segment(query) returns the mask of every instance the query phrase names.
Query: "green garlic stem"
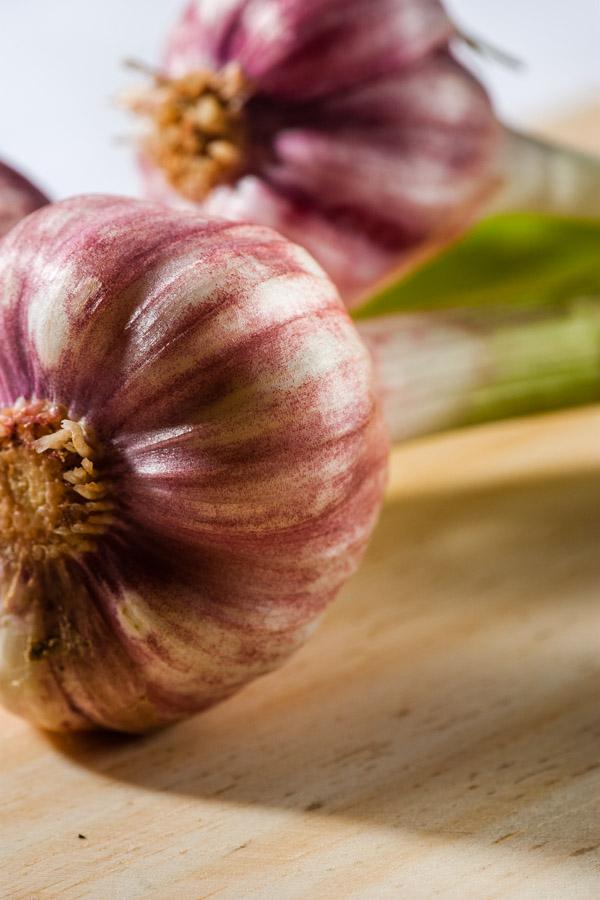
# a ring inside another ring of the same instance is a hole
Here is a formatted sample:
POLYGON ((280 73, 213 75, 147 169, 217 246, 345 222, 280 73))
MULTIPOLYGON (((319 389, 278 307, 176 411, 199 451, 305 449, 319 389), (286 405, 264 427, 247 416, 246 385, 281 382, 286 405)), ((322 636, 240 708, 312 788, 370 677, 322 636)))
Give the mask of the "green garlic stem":
POLYGON ((546 308, 528 320, 491 324, 480 331, 485 368, 479 379, 465 395, 463 411, 458 414, 456 425, 472 424, 579 405, 600 400, 600 298, 579 301, 559 308, 546 308))
POLYGON ((392 439, 396 442, 437 431, 584 404, 600 400, 600 301, 600 297, 527 309, 455 310, 417 314, 397 314, 358 322, 358 328, 372 355, 384 413, 392 439))
MULTIPOLYGON (((473 325, 481 341, 487 376, 464 397, 465 407, 454 424, 469 424, 578 405, 600 399, 600 297, 548 308, 515 320, 510 312, 492 314, 484 312, 473 325)), ((600 159, 505 128, 505 140, 501 156, 501 168, 505 175, 503 185, 486 214, 504 211, 532 211, 594 217, 600 216, 600 159)), ((468 315, 463 321, 469 323, 468 315)))

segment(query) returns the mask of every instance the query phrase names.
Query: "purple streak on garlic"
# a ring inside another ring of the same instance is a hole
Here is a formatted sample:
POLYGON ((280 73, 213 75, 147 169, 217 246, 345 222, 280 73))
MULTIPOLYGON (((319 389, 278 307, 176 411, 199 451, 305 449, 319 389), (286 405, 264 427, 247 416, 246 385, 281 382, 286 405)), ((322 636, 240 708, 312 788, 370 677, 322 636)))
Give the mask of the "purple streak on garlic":
POLYGON ((356 567, 377 516, 385 480, 388 439, 374 400, 370 360, 331 283, 306 252, 267 228, 214 220, 130 200, 95 195, 48 206, 15 227, 0 248, 0 514, 3 532, 0 633, 0 694, 5 705, 41 726, 57 730, 95 727, 139 731, 177 719, 226 697, 250 679, 276 667, 302 642, 325 606, 356 567))
POLYGON ((10 228, 26 215, 49 202, 45 196, 23 176, 0 161, 0 238, 10 230, 10 228))
POLYGON ((308 248, 323 265, 350 303, 401 263, 415 247, 463 227, 495 183, 494 160, 499 130, 483 88, 453 59, 447 46, 453 28, 437 0, 192 0, 170 38, 163 68, 152 87, 130 95, 129 106, 146 117, 150 127, 142 146, 141 166, 149 196, 174 203, 197 203, 212 214, 269 225, 308 248))

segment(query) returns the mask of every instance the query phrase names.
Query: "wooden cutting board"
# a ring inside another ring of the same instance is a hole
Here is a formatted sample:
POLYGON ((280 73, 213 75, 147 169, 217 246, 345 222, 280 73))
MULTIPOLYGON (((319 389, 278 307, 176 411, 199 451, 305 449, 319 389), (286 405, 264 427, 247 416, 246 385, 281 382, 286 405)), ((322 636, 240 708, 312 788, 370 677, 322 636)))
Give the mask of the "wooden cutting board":
POLYGON ((394 452, 388 503, 362 569, 331 608, 314 638, 282 671, 266 677, 220 707, 147 739, 89 736, 53 739, 0 712, 0 897, 22 900, 244 898, 457 898, 529 898, 600 898, 600 409, 591 409, 478 429, 413 443, 394 452))

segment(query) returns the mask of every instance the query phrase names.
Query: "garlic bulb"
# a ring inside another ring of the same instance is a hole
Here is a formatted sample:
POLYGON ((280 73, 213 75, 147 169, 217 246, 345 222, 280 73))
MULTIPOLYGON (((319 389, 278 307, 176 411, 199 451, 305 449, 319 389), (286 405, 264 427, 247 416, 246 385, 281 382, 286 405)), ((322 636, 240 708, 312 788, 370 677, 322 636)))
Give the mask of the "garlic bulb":
POLYGON ((191 0, 169 39, 164 65, 150 87, 130 93, 127 104, 145 117, 149 127, 142 143, 141 164, 148 196, 176 204, 195 203, 212 214, 270 225, 307 248, 322 264, 350 303, 402 262, 416 246, 463 228, 495 184, 494 161, 500 130, 484 90, 452 56, 448 44, 454 28, 437 0, 191 0))
POLYGON ((0 239, 17 222, 26 215, 47 203, 48 199, 23 176, 0 161, 0 239))
POLYGON ((385 431, 373 397, 370 361, 332 284, 306 252, 267 228, 223 222, 127 199, 91 195, 47 206, 15 227, 0 246, 0 496, 1 544, 0 693, 4 705, 44 727, 61 730, 99 726, 135 732, 175 720, 226 697, 250 679, 279 665, 302 641, 327 603, 356 566, 377 516, 385 480, 387 449, 385 431))

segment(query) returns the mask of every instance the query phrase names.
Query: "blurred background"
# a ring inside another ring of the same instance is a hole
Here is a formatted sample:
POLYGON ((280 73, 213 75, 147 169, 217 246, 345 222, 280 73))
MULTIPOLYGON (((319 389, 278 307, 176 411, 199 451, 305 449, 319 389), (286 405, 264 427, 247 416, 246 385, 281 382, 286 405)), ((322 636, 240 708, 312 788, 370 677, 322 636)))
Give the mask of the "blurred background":
MULTIPOLYGON (((100 3, 84 3, 79 0, 2 0, 0 7, 0 156, 19 165, 55 198, 93 190, 135 194, 138 187, 129 140, 134 125, 117 107, 114 97, 137 78, 120 65, 127 56, 154 63, 159 59, 162 37, 182 8, 184 0, 104 0, 100 3)), ((448 0, 447 5, 460 28, 518 58, 524 65, 518 70, 467 51, 468 60, 489 87, 501 116, 511 124, 538 130, 551 119, 573 117, 574 124, 582 108, 598 107, 598 152, 600 147, 600 3, 596 0, 448 0)))

